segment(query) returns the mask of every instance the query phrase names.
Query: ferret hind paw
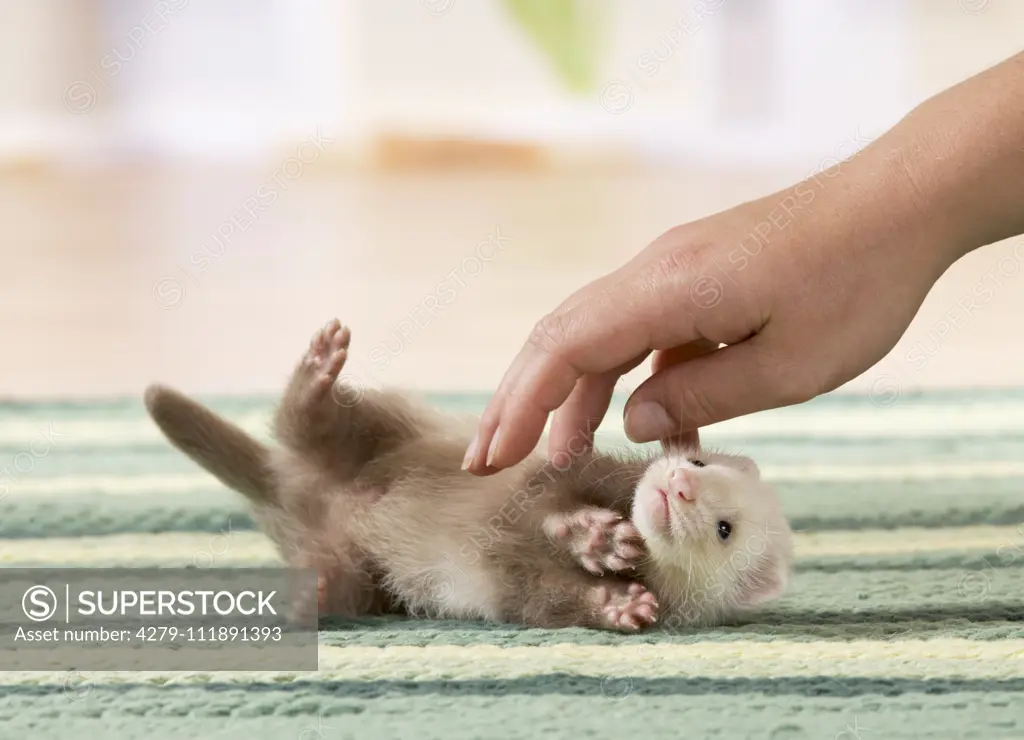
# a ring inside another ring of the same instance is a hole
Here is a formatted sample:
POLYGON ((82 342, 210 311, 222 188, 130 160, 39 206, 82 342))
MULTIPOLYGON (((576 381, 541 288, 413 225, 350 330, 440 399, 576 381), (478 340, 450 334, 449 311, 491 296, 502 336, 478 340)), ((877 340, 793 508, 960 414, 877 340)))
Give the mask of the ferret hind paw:
POLYGON ((592 600, 599 610, 599 619, 602 627, 628 632, 634 632, 653 625, 657 622, 658 610, 659 606, 653 594, 639 583, 622 583, 608 586, 604 585, 595 587, 592 592, 592 600))
POLYGON ((336 319, 332 319, 312 336, 308 350, 303 357, 299 368, 300 380, 303 386, 302 391, 306 401, 313 402, 320 400, 333 386, 345 364, 351 336, 350 330, 336 319))

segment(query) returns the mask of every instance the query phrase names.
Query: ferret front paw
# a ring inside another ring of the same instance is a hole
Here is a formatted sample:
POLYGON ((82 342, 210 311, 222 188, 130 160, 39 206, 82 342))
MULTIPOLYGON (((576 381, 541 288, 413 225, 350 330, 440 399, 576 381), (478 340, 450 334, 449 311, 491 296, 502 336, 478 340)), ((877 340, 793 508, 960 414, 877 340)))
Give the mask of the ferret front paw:
POLYGON ((639 583, 623 583, 609 586, 603 585, 595 587, 591 593, 592 602, 598 607, 600 626, 621 631, 635 631, 656 624, 658 612, 658 604, 653 594, 639 583))
POLYGON ((606 572, 617 572, 633 567, 643 554, 641 535, 633 524, 611 510, 596 508, 583 508, 573 512, 548 515, 544 523, 544 531, 553 540, 571 553, 584 570, 600 576, 606 572))
POLYGON ((336 318, 329 322, 312 337, 309 348, 303 357, 298 372, 298 378, 302 384, 302 403, 314 404, 323 399, 335 382, 345 363, 351 335, 349 329, 341 324, 336 318))

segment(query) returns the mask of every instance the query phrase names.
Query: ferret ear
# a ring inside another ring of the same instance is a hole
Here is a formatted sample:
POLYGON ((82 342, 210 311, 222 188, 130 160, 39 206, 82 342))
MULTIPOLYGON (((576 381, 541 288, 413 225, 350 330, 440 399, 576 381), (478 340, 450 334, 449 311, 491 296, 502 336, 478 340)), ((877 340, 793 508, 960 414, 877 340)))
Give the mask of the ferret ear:
POLYGON ((789 569, 781 560, 771 559, 762 562, 758 568, 747 573, 739 597, 740 605, 744 607, 755 607, 778 598, 785 590, 789 582, 789 569))
POLYGON ((736 457, 737 466, 744 472, 760 480, 760 469, 752 458, 741 456, 736 457))

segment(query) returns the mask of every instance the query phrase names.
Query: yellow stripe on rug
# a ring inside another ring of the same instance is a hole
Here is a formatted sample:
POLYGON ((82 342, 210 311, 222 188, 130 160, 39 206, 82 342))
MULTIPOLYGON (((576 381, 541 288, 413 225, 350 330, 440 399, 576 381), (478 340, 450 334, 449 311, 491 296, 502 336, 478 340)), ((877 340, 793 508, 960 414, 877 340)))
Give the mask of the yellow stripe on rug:
POLYGON ((901 528, 889 530, 866 530, 795 533, 796 557, 856 556, 871 555, 892 555, 949 551, 985 551, 994 553, 1012 548, 1024 551, 1024 525, 1008 526, 978 526, 943 528, 901 528))
MULTIPOLYGON (((705 642, 686 644, 625 644, 616 646, 561 643, 527 647, 501 647, 493 645, 448 646, 338 647, 319 646, 319 670, 314 672, 292 671, 83 671, 79 674, 95 684, 201 684, 218 682, 283 683, 294 680, 337 681, 425 681, 506 680, 556 674, 624 679, 687 678, 735 679, 801 677, 1007 680, 1024 677, 1024 639, 985 642, 957 639, 834 642, 705 642)), ((0 671, 0 685, 66 685, 70 673, 53 671, 0 671)))
MULTIPOLYGON (((827 403, 810 403, 736 418, 707 427, 708 437, 717 439, 790 436, 813 437, 830 436, 851 439, 879 437, 894 438, 930 438, 998 435, 1024 432, 1024 404, 1019 397, 995 402, 962 402, 937 400, 925 405, 898 405, 882 410, 870 404, 839 406, 827 403)), ((159 430, 141 411, 137 417, 114 419, 95 418, 103 409, 88 411, 71 411, 56 409, 48 416, 38 415, 34 418, 13 417, 0 422, 0 445, 22 447, 45 432, 55 445, 121 446, 163 440, 159 430)), ((226 414, 227 418, 260 440, 268 437, 271 415, 269 402, 264 410, 226 414)), ((601 433, 624 436, 621 414, 612 412, 602 425, 601 433)), ((481 408, 487 398, 480 398, 481 408)))
POLYGON ((126 567, 179 565, 203 568, 238 566, 250 564, 266 565, 281 562, 274 547, 266 536, 257 531, 226 531, 221 533, 147 533, 101 536, 0 540, 0 564, 10 568, 20 563, 57 567, 72 563, 77 567, 120 564, 126 567))
MULTIPOLYGON (((1024 462, 1012 461, 987 461, 976 463, 926 463, 910 465, 761 465, 762 477, 772 483, 836 483, 956 480, 973 481, 1024 477, 1024 462)), ((223 486, 212 475, 204 473, 176 473, 172 474, 127 475, 85 475, 26 478, 8 484, 8 495, 21 496, 88 493, 97 492, 109 495, 126 495, 181 494, 223 486)))
POLYGON ((320 647, 319 659, 320 673, 361 680, 452 680, 509 678, 556 673, 576 675, 651 678, 677 677, 742 678, 800 676, 1005 679, 1024 676, 1024 639, 987 642, 957 639, 832 642, 800 642, 779 640, 768 642, 711 642, 607 646, 564 643, 533 647, 466 646, 320 647))
MULTIPOLYGON (((279 562, 274 547, 262 533, 253 531, 228 531, 221 533, 180 533, 134 534, 82 537, 0 540, 0 564, 10 567, 22 563, 57 566, 73 563, 77 566, 124 564, 133 566, 178 564, 206 568, 279 562)), ((907 528, 903 529, 796 533, 795 542, 797 557, 884 555, 964 551, 998 553, 1013 547, 1014 552, 1024 551, 1024 525, 1012 526, 976 526, 942 529, 907 528)))

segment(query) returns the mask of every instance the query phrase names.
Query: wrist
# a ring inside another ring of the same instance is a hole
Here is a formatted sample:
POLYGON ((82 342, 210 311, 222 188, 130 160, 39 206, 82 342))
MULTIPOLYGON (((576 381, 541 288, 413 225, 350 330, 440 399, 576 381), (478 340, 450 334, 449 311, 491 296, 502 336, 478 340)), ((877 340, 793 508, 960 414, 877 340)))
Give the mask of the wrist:
POLYGON ((845 213, 847 227, 858 234, 859 246, 867 253, 895 260, 935 279, 967 253, 992 241, 992 224, 981 215, 977 202, 976 178, 964 176, 965 168, 957 159, 970 156, 969 146, 932 101, 926 101, 848 162, 842 164, 844 171, 832 205, 837 213, 845 213))
POLYGON ((933 250, 948 265, 975 249, 1024 232, 1024 86, 1024 53, 922 103, 863 153, 866 159, 874 159, 892 188, 891 197, 904 204, 909 222, 922 247, 933 250))
POLYGON ((912 122, 910 116, 853 157, 812 176, 795 187, 792 192, 799 196, 803 193, 816 215, 809 223, 812 231, 804 241, 828 250, 828 245, 840 245, 847 258, 877 265, 887 264, 894 269, 908 269, 934 280, 965 253, 963 240, 952 230, 944 226, 936 213, 935 182, 930 178, 929 163, 936 161, 929 142, 910 133, 907 129, 912 122))
POLYGON ((887 203, 880 206, 889 212, 899 233, 900 247, 922 256, 933 258, 937 270, 941 273, 967 253, 978 246, 966 226, 949 207, 949 200, 956 200, 956 172, 949 172, 947 145, 924 120, 931 117, 918 107, 864 152, 877 174, 876 182, 883 183, 876 194, 887 203))

